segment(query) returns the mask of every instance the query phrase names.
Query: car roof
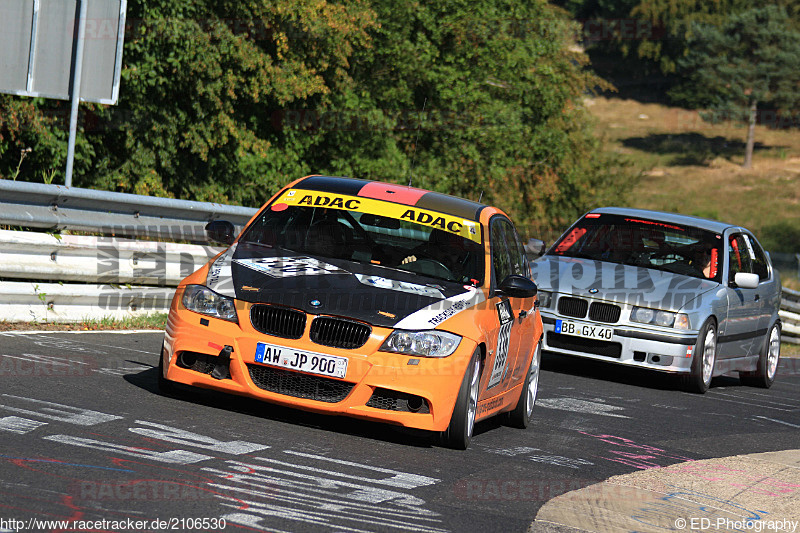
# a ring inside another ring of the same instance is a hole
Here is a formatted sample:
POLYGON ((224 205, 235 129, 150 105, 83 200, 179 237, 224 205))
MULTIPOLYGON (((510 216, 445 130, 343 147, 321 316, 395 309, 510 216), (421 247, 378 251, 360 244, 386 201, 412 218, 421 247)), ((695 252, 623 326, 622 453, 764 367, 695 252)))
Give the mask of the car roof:
POLYGON ((612 207, 592 209, 591 213, 620 215, 627 216, 632 216, 663 222, 695 227, 717 233, 723 233, 726 229, 738 226, 713 220, 688 215, 640 209, 612 207))
POLYGON ((302 179, 294 184, 292 188, 377 199, 444 213, 460 217, 466 219, 478 221, 482 210, 488 206, 484 204, 445 194, 412 187, 383 182, 344 177, 314 175, 302 179))

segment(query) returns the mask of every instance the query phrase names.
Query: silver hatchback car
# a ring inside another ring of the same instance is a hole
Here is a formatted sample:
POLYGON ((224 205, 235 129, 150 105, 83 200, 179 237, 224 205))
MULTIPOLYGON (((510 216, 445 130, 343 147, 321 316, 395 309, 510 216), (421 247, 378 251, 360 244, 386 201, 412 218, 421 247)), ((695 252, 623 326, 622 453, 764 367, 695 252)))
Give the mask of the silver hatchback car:
POLYGON ((534 277, 538 285, 544 331, 543 350, 683 375, 686 389, 700 393, 707 391, 713 376, 736 371, 746 384, 768 388, 774 381, 779 361, 781 325, 778 313, 781 295, 780 279, 769 258, 751 232, 742 227, 684 215, 624 208, 601 208, 587 213, 565 232, 544 255, 533 262, 534 277))

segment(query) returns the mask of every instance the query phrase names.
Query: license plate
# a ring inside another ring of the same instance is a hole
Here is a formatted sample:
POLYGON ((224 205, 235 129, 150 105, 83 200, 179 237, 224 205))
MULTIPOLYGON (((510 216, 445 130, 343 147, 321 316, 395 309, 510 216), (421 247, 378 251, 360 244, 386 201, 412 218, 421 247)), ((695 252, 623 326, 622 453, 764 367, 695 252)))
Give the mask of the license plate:
POLYGON ((555 327, 555 333, 602 340, 611 340, 613 335, 613 328, 604 327, 557 319, 555 327))
POLYGON ((255 362, 277 367, 308 373, 339 378, 344 378, 346 374, 348 358, 323 354, 258 342, 255 355, 255 362))

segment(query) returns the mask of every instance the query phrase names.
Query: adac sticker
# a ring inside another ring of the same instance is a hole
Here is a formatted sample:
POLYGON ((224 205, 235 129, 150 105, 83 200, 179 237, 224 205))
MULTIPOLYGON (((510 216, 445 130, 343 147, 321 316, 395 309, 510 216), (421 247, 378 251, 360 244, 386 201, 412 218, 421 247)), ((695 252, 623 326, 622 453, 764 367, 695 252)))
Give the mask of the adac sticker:
POLYGON ((322 207, 341 209, 389 217, 407 221, 449 232, 481 244, 482 240, 480 225, 475 221, 462 218, 442 213, 370 198, 336 194, 307 190, 292 189, 283 193, 273 204, 279 204, 283 203, 295 206, 322 207))
POLYGON ((250 269, 255 270, 272 277, 279 278, 313 275, 349 274, 349 272, 334 265, 329 264, 310 257, 302 256, 296 257, 285 257, 253 259, 239 259, 233 260, 238 264, 250 269))

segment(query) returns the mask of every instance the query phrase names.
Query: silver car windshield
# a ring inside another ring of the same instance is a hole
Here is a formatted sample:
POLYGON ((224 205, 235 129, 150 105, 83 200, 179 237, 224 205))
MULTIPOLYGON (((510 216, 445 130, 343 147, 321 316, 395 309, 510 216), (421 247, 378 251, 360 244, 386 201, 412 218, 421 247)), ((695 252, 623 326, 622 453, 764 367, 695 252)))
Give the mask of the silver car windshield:
POLYGON ((694 227, 621 215, 589 213, 558 240, 547 254, 552 255, 588 259, 665 271, 719 282, 721 278, 723 240, 719 234, 694 227))
POLYGON ((241 243, 271 246, 325 258, 340 259, 398 269, 445 280, 478 286, 483 283, 484 257, 482 245, 447 231, 406 220, 341 209, 300 206, 286 206, 279 209, 266 208, 251 225, 241 239, 241 243))

